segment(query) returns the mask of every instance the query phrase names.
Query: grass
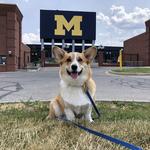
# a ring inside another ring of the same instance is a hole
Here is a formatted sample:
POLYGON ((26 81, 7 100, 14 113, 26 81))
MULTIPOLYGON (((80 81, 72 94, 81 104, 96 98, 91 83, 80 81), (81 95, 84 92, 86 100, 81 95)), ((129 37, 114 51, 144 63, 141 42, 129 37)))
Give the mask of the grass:
POLYGON ((134 68, 123 68, 122 70, 118 69, 114 69, 111 71, 121 73, 128 73, 126 74, 131 73, 131 74, 138 73, 142 73, 140 74, 145 73, 150 73, 150 67, 138 67, 134 68))
MULTIPOLYGON (((29 103, 5 104, 0 104, 0 149, 3 150, 52 150, 114 150, 123 150, 124 148, 100 138, 87 133, 71 125, 64 123, 60 121, 52 120, 47 120, 45 119, 48 113, 48 103, 40 102, 33 102, 35 103, 27 102, 29 103)), ((139 146, 143 147, 144 150, 150 150, 150 103, 135 103, 113 102, 109 103, 103 102, 97 104, 102 114, 101 118, 97 120, 92 124, 84 123, 86 126, 117 138, 119 138, 139 146)), ((95 114, 92 115, 95 116, 95 114)))

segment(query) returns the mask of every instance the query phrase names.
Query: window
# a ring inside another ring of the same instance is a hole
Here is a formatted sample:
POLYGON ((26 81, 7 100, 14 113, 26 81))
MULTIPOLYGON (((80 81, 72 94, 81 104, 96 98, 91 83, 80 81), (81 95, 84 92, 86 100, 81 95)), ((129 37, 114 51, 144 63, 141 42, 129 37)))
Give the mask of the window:
POLYGON ((1 64, 5 65, 6 63, 6 56, 4 56, 0 55, 0 64, 1 64))
POLYGON ((28 55, 27 57, 27 63, 31 62, 30 61, 30 59, 28 55))

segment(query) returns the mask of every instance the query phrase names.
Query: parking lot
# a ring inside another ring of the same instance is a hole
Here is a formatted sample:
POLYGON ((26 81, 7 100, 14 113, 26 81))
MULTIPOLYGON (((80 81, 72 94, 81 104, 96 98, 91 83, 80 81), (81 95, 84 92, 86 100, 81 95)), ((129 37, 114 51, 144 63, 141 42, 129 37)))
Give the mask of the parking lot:
MULTIPOLYGON (((0 101, 1 103, 5 102, 26 101, 31 101, 40 100, 45 101, 50 100, 58 94, 59 90, 59 78, 58 69, 60 68, 41 68, 41 70, 39 71, 28 71, 6 72, 1 72, 0 75, 0 101)), ((96 82, 97 86, 96 99, 100 101, 139 101, 150 102, 150 76, 127 76, 113 75, 108 73, 108 71, 112 68, 106 67, 108 68, 102 67, 94 67, 93 70, 93 77, 96 82)))

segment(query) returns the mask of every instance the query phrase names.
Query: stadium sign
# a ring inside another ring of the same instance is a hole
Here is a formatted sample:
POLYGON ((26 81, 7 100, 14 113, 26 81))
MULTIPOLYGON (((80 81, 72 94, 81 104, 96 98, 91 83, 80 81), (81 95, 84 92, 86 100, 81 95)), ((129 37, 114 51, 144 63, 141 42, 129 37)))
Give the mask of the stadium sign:
POLYGON ((65 42, 70 42, 73 40, 75 40, 75 42, 82 42, 82 40, 85 40, 85 42, 89 42, 89 43, 95 40, 96 28, 96 13, 94 12, 86 12, 72 11, 68 11, 48 10, 40 10, 40 38, 45 40, 43 41, 46 42, 51 42, 52 38, 53 39, 57 42, 62 42, 62 38, 63 40, 64 38, 65 42))

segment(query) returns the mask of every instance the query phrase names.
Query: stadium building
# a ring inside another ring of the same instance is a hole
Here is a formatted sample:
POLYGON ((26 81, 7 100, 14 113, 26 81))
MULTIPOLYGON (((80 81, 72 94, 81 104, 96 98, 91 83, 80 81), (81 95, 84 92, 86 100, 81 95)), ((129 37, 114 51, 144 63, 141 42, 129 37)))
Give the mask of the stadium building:
MULTIPOLYGON (((49 42, 42 46, 42 44, 30 44, 26 45, 22 43, 22 22, 23 16, 16 4, 0 4, 0 71, 15 71, 19 69, 27 68, 28 63, 32 62, 33 63, 40 63, 44 66, 57 66, 54 61, 51 50, 54 44, 64 48, 67 52, 74 51, 80 52, 84 49, 88 48, 90 45, 85 43, 91 43, 92 46, 95 39, 95 33, 90 36, 89 34, 89 39, 86 39, 87 36, 83 34, 79 39, 73 39, 74 29, 69 27, 74 23, 74 27, 76 26, 76 30, 80 29, 80 30, 74 34, 85 33, 90 28, 86 26, 88 23, 82 22, 82 18, 79 18, 78 24, 76 24, 75 17, 70 22, 68 21, 65 25, 66 31, 62 28, 58 30, 61 34, 60 30, 67 34, 62 36, 58 35, 52 35, 53 38, 48 38, 46 34, 45 25, 43 28, 41 39, 45 40, 45 42, 49 42), (90 39, 92 35, 94 37, 91 39, 90 39), (77 25, 80 25, 81 24, 80 28, 77 25), (67 44, 68 41, 71 44, 67 44)), ((119 62, 117 62, 119 54, 120 49, 124 49, 123 52, 123 61, 125 66, 150 66, 150 20, 145 22, 146 27, 146 31, 139 35, 124 41, 124 47, 102 46, 97 45, 98 53, 95 62, 97 62, 99 66, 117 66, 119 62)), ((95 16, 97 13, 81 12, 55 11, 48 11, 52 13, 45 13, 47 15, 52 14, 51 19, 55 13, 58 13, 57 17, 60 15, 64 14, 64 17, 68 17, 68 15, 74 15, 77 13, 82 16, 87 18, 87 22, 89 21, 89 15, 95 16)), ((57 22, 58 24, 59 19, 65 20, 65 18, 56 18, 56 20, 52 20, 53 24, 47 24, 48 29, 51 25, 54 32, 58 26, 53 26, 57 22)), ((96 28, 96 24, 93 24, 93 30, 97 29, 96 28)), ((46 19, 40 22, 46 21, 46 24, 48 19, 46 19)), ((63 23, 61 26, 64 27, 63 23)), ((43 10, 41 12, 45 12, 43 10)))
MULTIPOLYGON (((109 46, 96 46, 98 51, 95 61, 95 62, 99 63, 96 65, 103 66, 117 66, 118 64, 117 59, 118 61, 119 51, 124 48, 123 47, 109 46)), ((46 45, 44 45, 44 66, 57 66, 59 65, 55 64, 54 59, 52 57, 51 48, 52 50, 52 45, 50 44, 46 45)), ((36 63, 40 61, 41 59, 41 45, 39 44, 26 44, 30 47, 31 51, 31 61, 32 63, 36 63)), ((82 52, 82 45, 76 45, 75 47, 75 51, 78 52, 82 52)), ((64 48, 67 52, 71 52, 72 50, 72 45, 68 45, 64 48)), ((86 49, 91 46, 85 46, 85 50, 86 49)), ((63 47, 60 44, 56 46, 63 47)))

